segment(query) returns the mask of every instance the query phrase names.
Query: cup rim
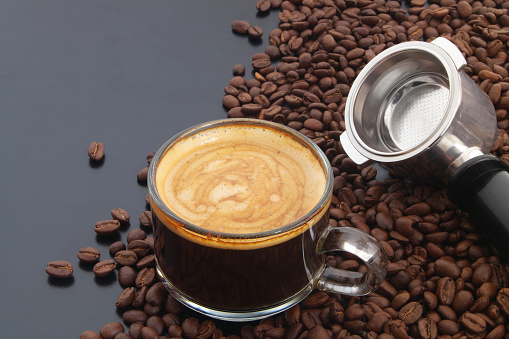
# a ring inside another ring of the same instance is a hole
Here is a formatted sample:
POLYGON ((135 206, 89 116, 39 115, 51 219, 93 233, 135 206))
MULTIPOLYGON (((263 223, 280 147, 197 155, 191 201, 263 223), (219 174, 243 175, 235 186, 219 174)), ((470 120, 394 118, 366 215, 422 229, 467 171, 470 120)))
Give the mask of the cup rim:
POLYGON ((147 184, 150 198, 159 210, 181 224, 179 226, 190 232, 209 238, 211 237, 220 242, 230 242, 263 239, 281 235, 291 231, 312 219, 321 212, 323 207, 329 203, 332 194, 333 182, 333 177, 332 168, 328 159, 320 148, 311 140, 301 133, 284 125, 265 120, 249 118, 229 118, 225 119, 214 120, 198 124, 184 130, 178 133, 166 141, 158 150, 155 154, 149 166, 147 184), (324 169, 326 180, 326 184, 325 189, 319 201, 310 211, 300 218, 290 223, 268 231, 242 234, 212 231, 202 227, 193 224, 181 218, 168 208, 164 203, 158 193, 155 182, 157 166, 159 162, 167 150, 174 144, 185 138, 193 135, 212 127, 224 125, 242 125, 247 124, 261 126, 265 126, 289 134, 298 142, 309 147, 316 156, 324 169))

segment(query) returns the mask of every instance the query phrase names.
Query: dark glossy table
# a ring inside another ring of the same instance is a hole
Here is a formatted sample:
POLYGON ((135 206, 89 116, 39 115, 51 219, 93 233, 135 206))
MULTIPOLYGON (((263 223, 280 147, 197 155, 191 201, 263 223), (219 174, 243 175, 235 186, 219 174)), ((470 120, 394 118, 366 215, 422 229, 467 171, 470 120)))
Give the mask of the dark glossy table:
POLYGON ((91 246, 101 249, 102 258, 109 258, 108 242, 101 241, 94 233, 94 222, 110 218, 110 209, 125 208, 132 216, 131 226, 122 230, 120 238, 125 241, 128 230, 139 227, 138 217, 145 209, 146 187, 137 183, 136 173, 146 165, 146 156, 174 134, 197 123, 227 117, 221 101, 235 64, 244 64, 249 73, 252 54, 263 51, 268 44, 268 34, 278 23, 277 11, 258 16, 254 1, 84 0, 5 0, 0 2, 0 115, 1 165, 0 184, 2 224, 0 254, 0 338, 77 338, 84 329, 98 332, 102 324, 122 319, 114 304, 122 288, 116 279, 96 279, 90 269, 79 265, 76 255, 80 247, 91 246), (46 264, 54 260, 69 260, 74 266, 74 276, 70 281, 60 282, 49 279, 45 271, 46 264), (231 22, 238 18, 263 28, 265 33, 259 44, 231 32, 231 22), (86 149, 91 141, 103 141, 106 147, 105 161, 99 166, 91 166, 86 149))

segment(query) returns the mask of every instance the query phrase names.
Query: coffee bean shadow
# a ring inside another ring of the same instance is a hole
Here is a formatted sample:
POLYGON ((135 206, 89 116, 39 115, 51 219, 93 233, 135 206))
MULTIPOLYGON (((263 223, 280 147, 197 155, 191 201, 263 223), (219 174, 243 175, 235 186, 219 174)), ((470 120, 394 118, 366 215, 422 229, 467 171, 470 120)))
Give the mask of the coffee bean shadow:
POLYGON ((96 242, 101 245, 108 246, 117 241, 121 240, 121 237, 119 233, 118 232, 112 235, 101 235, 97 234, 96 237, 96 242))
POLYGON ((249 37, 248 40, 250 44, 254 46, 258 46, 262 45, 263 41, 263 39, 261 38, 255 38, 249 37))
POLYGON ((271 10, 267 10, 269 11, 257 11, 256 16, 256 18, 265 18, 271 14, 269 13, 273 11, 271 10))
POLYGON ((95 263, 89 263, 81 262, 80 260, 79 264, 79 268, 83 270, 84 271, 88 272, 92 272, 94 267, 95 263))
POLYGON ((130 227, 131 226, 130 222, 121 222, 120 225, 119 231, 123 232, 127 231, 130 227))
POLYGON ((73 285, 75 281, 74 276, 68 277, 70 278, 61 279, 49 276, 47 280, 48 284, 52 287, 56 287, 63 288, 69 287, 73 285))
POLYGON ((97 168, 101 167, 104 163, 106 155, 104 155, 102 159, 97 161, 98 160, 95 160, 89 159, 89 166, 92 168, 97 168))
POLYGON ((116 283, 117 279, 117 275, 116 272, 113 272, 104 277, 101 277, 95 276, 94 280, 97 285, 102 286, 110 286, 115 283, 116 283))
POLYGON ((147 186, 147 181, 143 180, 138 180, 137 178, 137 181, 138 185, 143 186, 147 187, 145 186, 147 186))

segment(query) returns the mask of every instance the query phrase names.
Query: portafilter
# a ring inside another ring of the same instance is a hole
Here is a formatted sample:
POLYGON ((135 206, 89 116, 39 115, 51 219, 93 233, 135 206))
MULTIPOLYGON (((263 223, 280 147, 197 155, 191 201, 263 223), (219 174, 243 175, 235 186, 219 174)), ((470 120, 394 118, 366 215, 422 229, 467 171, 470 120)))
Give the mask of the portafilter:
POLYGON ((392 174, 405 177, 416 177, 426 180, 438 180, 446 185, 448 197, 453 203, 472 217, 480 230, 484 232, 501 253, 509 259, 509 166, 498 158, 488 154, 498 133, 495 109, 490 99, 463 70, 466 60, 456 46, 445 38, 438 38, 430 42, 414 41, 397 44, 380 53, 365 66, 355 80, 348 95, 345 108, 345 119, 346 131, 339 137, 344 150, 355 163, 361 165, 371 162, 377 162, 388 168, 392 174))

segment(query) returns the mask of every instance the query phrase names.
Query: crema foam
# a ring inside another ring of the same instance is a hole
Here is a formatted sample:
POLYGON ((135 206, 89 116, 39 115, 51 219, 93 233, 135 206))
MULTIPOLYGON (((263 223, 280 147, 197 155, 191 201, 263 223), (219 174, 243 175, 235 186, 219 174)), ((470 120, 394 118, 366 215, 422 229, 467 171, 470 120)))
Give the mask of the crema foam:
POLYGON ((315 207, 323 195, 326 188, 326 176, 320 162, 309 148, 301 144, 290 135, 265 126, 241 125, 218 126, 179 140, 165 152, 158 165, 155 178, 156 189, 164 204, 179 217, 187 222, 214 232, 240 234, 264 232, 289 224, 303 217, 315 207))

